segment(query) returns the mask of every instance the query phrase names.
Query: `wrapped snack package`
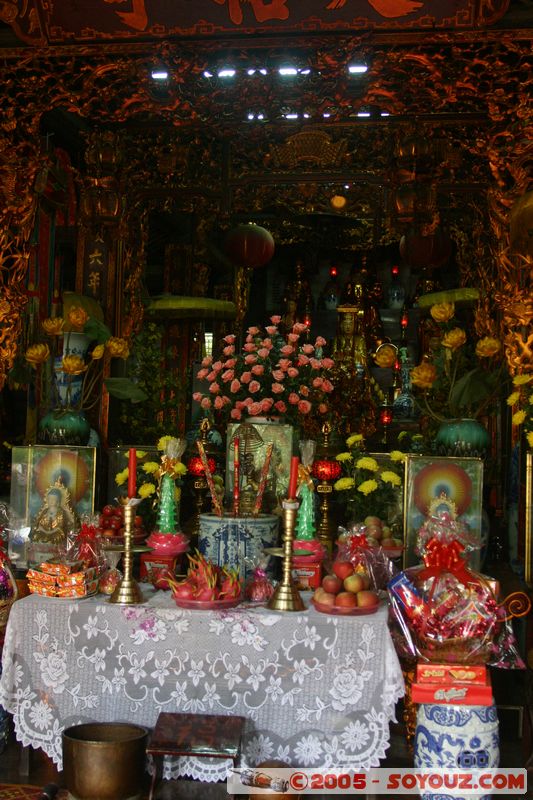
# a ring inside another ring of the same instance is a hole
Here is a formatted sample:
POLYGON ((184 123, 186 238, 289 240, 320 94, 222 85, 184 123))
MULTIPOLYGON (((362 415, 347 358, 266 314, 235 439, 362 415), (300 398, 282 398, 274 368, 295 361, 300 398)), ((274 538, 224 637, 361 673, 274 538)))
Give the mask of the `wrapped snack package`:
POLYGON ((245 562, 248 568, 252 567, 252 573, 245 583, 244 594, 246 600, 260 604, 265 603, 270 599, 274 591, 274 585, 267 573, 267 569, 269 558, 268 556, 261 556, 254 558, 246 558, 245 562))
POLYGON ((354 566, 356 572, 367 574, 370 578, 371 586, 377 589, 385 589, 393 576, 397 573, 397 569, 381 547, 372 546, 366 535, 366 529, 364 525, 354 525, 348 530, 340 528, 335 561, 348 561, 354 566))
POLYGON ((86 569, 93 567, 97 569, 99 573, 103 572, 106 568, 107 564, 100 534, 96 525, 91 523, 91 521, 83 521, 80 529, 67 552, 68 559, 81 561, 86 569))
POLYGON ((390 581, 388 587, 393 638, 400 654, 442 664, 497 664, 501 666, 523 666, 506 620, 507 612, 495 596, 491 579, 469 569, 463 557, 472 545, 458 522, 446 515, 426 520, 418 547, 424 563, 401 572, 390 581))
POLYGON ((101 577, 99 581, 99 591, 107 595, 111 595, 114 591, 122 578, 122 573, 116 568, 110 568, 101 577))

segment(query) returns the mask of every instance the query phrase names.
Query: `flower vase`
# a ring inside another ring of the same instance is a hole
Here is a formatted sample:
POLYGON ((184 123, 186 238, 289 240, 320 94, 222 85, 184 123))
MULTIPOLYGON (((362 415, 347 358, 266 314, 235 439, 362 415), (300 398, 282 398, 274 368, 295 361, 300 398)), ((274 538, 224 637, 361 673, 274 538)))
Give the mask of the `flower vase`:
POLYGON ((69 408, 57 408, 48 412, 39 422, 37 440, 41 444, 86 446, 89 441, 91 430, 90 425, 83 411, 69 408))
POLYGON ((490 443, 489 433, 483 425, 474 419, 454 419, 441 423, 435 439, 436 454, 457 457, 475 457, 484 458, 487 454, 490 443))

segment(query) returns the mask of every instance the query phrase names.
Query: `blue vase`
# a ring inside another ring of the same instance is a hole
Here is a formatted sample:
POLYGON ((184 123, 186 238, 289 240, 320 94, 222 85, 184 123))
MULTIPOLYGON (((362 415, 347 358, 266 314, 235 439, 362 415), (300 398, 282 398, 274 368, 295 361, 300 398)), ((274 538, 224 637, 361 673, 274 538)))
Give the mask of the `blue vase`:
POLYGON ((84 446, 88 444, 91 431, 90 425, 85 416, 84 412, 80 410, 59 408, 49 412, 40 420, 37 439, 40 444, 84 446))
POLYGON ((475 457, 484 458, 487 454, 490 442, 489 434, 485 427, 475 419, 454 419, 442 423, 435 438, 435 447, 437 454, 456 457, 475 457))

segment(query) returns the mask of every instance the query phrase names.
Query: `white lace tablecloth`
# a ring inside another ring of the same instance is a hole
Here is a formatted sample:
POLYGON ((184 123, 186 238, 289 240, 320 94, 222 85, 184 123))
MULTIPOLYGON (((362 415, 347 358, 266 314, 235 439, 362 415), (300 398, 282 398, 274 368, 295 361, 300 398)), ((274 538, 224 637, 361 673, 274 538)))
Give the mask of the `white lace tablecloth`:
MULTIPOLYGON (((224 612, 178 610, 168 593, 158 592, 141 605, 125 607, 111 604, 102 596, 80 600, 62 600, 32 595, 14 603, 9 619, 3 652, 3 671, 0 682, 0 703, 13 714, 16 736, 25 745, 43 749, 61 769, 63 728, 89 721, 129 721, 153 727, 160 711, 236 715, 247 717, 242 750, 244 763, 252 766, 272 757, 301 767, 342 765, 356 770, 378 765, 389 745, 389 723, 394 717, 394 705, 404 692, 403 676, 387 627, 385 607, 373 615, 354 617, 327 616, 310 609, 301 613, 275 613, 263 608, 241 606, 224 612)), ((209 781, 225 779, 231 761, 181 758, 165 764, 166 778, 187 775, 209 781)))

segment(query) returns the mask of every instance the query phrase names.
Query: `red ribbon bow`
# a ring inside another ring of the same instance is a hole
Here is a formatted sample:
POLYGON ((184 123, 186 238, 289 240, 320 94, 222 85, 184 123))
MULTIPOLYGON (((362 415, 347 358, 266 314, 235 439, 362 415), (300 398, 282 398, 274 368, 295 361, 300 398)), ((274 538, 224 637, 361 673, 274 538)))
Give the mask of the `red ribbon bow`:
POLYGON ((426 552, 423 558, 425 568, 418 574, 417 579, 424 580, 431 577, 436 577, 445 572, 452 574, 457 580, 466 585, 472 579, 462 555, 465 549, 459 541, 455 540, 449 543, 445 543, 434 537, 430 540, 426 546, 426 552))
POLYGON ((369 545, 366 536, 363 534, 355 534, 350 537, 350 553, 353 554, 358 548, 369 549, 369 545))

